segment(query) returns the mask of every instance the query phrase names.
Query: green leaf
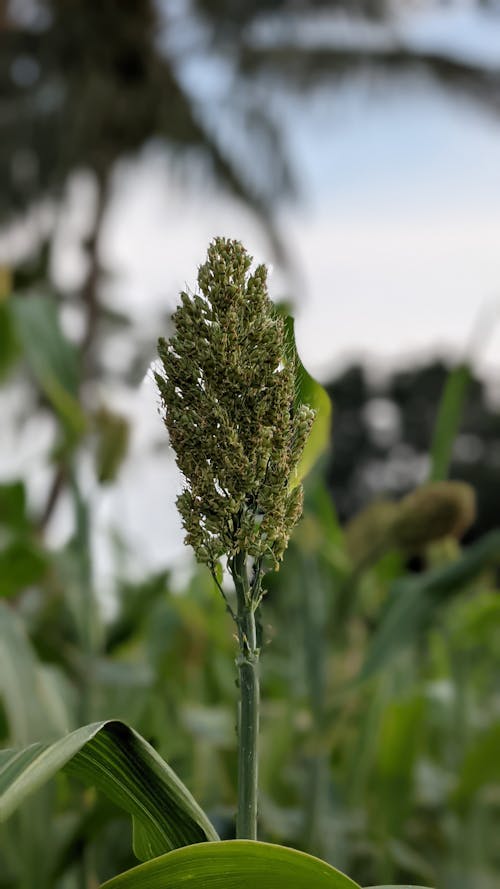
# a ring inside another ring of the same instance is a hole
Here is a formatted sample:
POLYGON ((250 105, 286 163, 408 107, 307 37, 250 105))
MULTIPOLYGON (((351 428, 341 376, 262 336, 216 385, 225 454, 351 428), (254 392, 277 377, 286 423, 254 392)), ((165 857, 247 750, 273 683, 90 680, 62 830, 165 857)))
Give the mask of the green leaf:
POLYGON ((428 889, 428 887, 416 886, 411 885, 407 884, 400 884, 396 885, 392 884, 390 885, 385 885, 377 886, 365 887, 365 889, 428 889))
POLYGON ((316 414, 311 431, 295 473, 293 485, 299 484, 308 474, 312 469, 321 455, 328 449, 330 442, 332 405, 326 390, 310 375, 301 362, 296 345, 294 327, 294 319, 288 315, 285 319, 285 328, 289 347, 296 363, 296 393, 298 402, 309 405, 315 410, 316 414))
POLYGON ((19 481, 0 485, 0 526, 5 527, 12 531, 21 532, 25 531, 28 526, 28 522, 26 514, 26 503, 25 488, 23 483, 19 481))
POLYGON ((281 886, 291 889, 359 889, 359 885, 325 862, 299 851, 277 845, 252 841, 232 840, 210 845, 197 845, 178 850, 126 872, 104 883, 102 889, 186 889, 254 889, 276 889, 281 886))
POLYGON ((2 765, 0 772, 0 822, 10 816, 25 798, 65 767, 83 781, 96 787, 133 817, 134 851, 139 859, 147 860, 187 844, 218 840, 217 834, 207 817, 177 776, 148 743, 130 727, 118 721, 107 721, 82 727, 52 744, 37 743, 21 751, 14 751, 2 765))
POLYGON ((46 572, 48 562, 46 553, 36 541, 29 539, 29 521, 26 509, 25 488, 21 481, 0 485, 0 527, 2 531, 2 538, 7 538, 0 550, 0 597, 10 597, 41 580, 46 572))
MULTIPOLYGON (((56 667, 40 664, 27 637, 23 621, 15 610, 0 601, 0 697, 6 720, 10 745, 26 746, 36 739, 50 740, 70 730, 71 710, 70 696, 72 688, 64 675, 56 667)), ((36 886, 40 889, 48 889, 49 883, 48 875, 54 864, 54 840, 59 830, 54 815, 54 787, 47 784, 30 798, 29 805, 23 807, 5 828, 0 829, 1 842, 0 855, 0 886, 5 867, 11 862, 13 877, 12 886, 36 886)), ((3 750, 0 759, 0 772, 15 752, 3 750)))
POLYGON ((54 568, 59 577, 65 592, 65 598, 72 616, 83 651, 95 651, 100 648, 102 633, 100 615, 93 584, 91 558, 89 505, 82 495, 75 474, 70 472, 70 482, 73 499, 75 522, 76 527, 73 536, 53 560, 54 568))
POLYGON ((106 633, 105 648, 108 653, 131 640, 142 632, 155 604, 166 593, 168 581, 168 573, 164 571, 153 575, 137 583, 122 581, 118 590, 118 596, 120 603, 120 609, 115 620, 107 623, 106 633))
POLYGON ((459 592, 468 584, 474 580, 480 572, 500 562, 500 531, 496 530, 484 536, 480 541, 469 547, 463 556, 453 563, 415 577, 405 577, 394 584, 380 622, 368 651, 361 673, 361 678, 365 679, 387 664, 398 651, 410 644, 426 626, 435 610, 448 599, 459 592))
POLYGON ((328 558, 329 554, 324 550, 333 547, 344 549, 344 534, 337 515, 332 497, 322 473, 317 472, 310 477, 305 488, 305 508, 308 516, 312 518, 317 526, 320 538, 320 543, 318 547, 328 558))
POLYGON ((446 479, 451 461, 454 442, 460 427, 464 406, 471 379, 470 369, 465 365, 460 365, 451 372, 447 379, 439 406, 430 453, 431 465, 429 481, 441 481, 446 479))
POLYGON ((35 655, 25 632, 23 624, 16 612, 0 600, 0 696, 5 707, 11 743, 27 745, 37 738, 53 737, 55 729, 60 727, 51 722, 50 715, 52 708, 48 706, 43 682, 35 655))
POLYGON ((489 785, 498 787, 500 783, 500 722, 495 722, 484 731, 466 753, 460 772, 458 785, 453 795, 454 800, 460 808, 466 807, 484 787, 489 785))
POLYGON ((4 300, 0 293, 0 381, 6 377, 19 353, 19 345, 17 341, 13 322, 8 301, 4 300))
POLYGON ((78 401, 78 363, 77 350, 65 337, 59 322, 56 303, 47 296, 16 296, 12 301, 12 308, 16 332, 29 365, 39 385, 72 434, 80 436, 85 428, 85 417, 78 401))
POLYGON ((97 435, 96 466, 97 477, 102 484, 114 481, 127 454, 130 432, 129 424, 125 417, 106 408, 101 408, 94 417, 97 435))
POLYGON ((374 771, 372 780, 375 785, 378 805, 380 809, 380 822, 387 826, 388 835, 397 836, 400 825, 404 823, 411 805, 411 795, 415 764, 419 752, 424 704, 423 698, 417 693, 409 696, 390 699, 383 710, 378 735, 378 746, 374 771))
POLYGON ((11 597, 41 580, 47 571, 47 558, 43 550, 35 543, 28 540, 18 539, 7 545, 0 553, 0 597, 11 597))

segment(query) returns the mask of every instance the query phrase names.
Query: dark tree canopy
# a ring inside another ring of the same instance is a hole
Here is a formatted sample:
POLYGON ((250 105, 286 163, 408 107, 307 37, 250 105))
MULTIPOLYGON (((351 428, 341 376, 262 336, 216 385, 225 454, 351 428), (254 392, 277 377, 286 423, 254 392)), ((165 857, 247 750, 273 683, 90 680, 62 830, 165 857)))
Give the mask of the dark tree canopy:
MULTIPOLYGON (((352 365, 336 377, 327 387, 334 404, 333 449, 328 471, 328 480, 341 520, 347 520, 375 497, 386 496, 398 498, 426 479, 428 471, 428 457, 439 405, 449 370, 442 360, 394 372, 382 383, 374 383, 361 365, 352 365)), ((450 477, 468 482, 478 493, 478 518, 468 537, 475 539, 496 526, 498 521, 498 492, 500 484, 500 414, 491 401, 484 383, 473 374, 469 387, 463 418, 454 448, 450 477)))

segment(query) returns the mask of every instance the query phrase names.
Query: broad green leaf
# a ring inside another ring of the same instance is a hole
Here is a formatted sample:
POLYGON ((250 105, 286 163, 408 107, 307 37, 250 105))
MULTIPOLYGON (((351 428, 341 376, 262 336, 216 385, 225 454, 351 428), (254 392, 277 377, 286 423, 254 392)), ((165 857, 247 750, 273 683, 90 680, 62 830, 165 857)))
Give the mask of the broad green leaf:
POLYGON ((148 743, 130 727, 118 721, 107 721, 82 727, 52 744, 37 743, 23 750, 14 752, 2 765, 0 772, 0 822, 8 817, 22 801, 65 767, 75 776, 101 790, 114 802, 132 816, 134 831, 134 851, 139 859, 146 860, 187 844, 218 840, 217 834, 207 817, 177 776, 148 743))
POLYGON ((500 531, 496 530, 484 536, 480 541, 469 547, 466 551, 456 562, 415 577, 405 577, 394 584, 377 630, 368 651, 360 678, 366 678, 382 667, 400 650, 411 643, 424 628, 434 612, 444 602, 474 580, 481 571, 500 562, 500 531))
POLYGON ((454 442, 460 427, 464 406, 471 378, 470 369, 465 365, 459 365, 448 376, 440 403, 430 452, 431 462, 429 481, 441 481, 446 479, 451 461, 454 442))
POLYGON ((330 442, 331 414, 332 408, 330 399, 325 389, 308 372, 303 365, 298 354, 295 339, 294 320, 291 316, 287 316, 285 322, 288 344, 296 363, 296 393, 298 402, 307 404, 315 410, 316 414, 305 448, 296 470, 292 485, 298 485, 309 473, 321 455, 328 449, 330 442))
POLYGON ((60 326, 56 305, 54 301, 48 297, 40 295, 16 296, 12 301, 12 308, 17 336, 20 342, 29 365, 40 387, 68 427, 72 434, 79 436, 85 429, 85 417, 78 401, 78 362, 76 349, 65 337, 60 326))
POLYGON ((377 886, 365 887, 365 889, 429 889, 429 887, 415 886, 408 884, 400 884, 396 885, 392 884, 390 885, 385 885, 377 886))
POLYGON ((260 889, 275 889, 282 886, 288 889, 359 889, 358 884, 325 862, 299 851, 277 845, 252 841, 234 840, 209 845, 195 845, 167 854, 118 876, 103 884, 103 889, 189 889, 260 889))

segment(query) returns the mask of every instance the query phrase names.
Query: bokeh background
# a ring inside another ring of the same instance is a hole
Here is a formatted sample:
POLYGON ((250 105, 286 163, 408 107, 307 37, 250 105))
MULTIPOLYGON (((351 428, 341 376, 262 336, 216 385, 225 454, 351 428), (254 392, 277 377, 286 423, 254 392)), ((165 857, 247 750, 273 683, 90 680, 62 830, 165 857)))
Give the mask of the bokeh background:
MULTIPOLYGON (((312 0, 101 0, 3 0, 0 4, 0 593, 0 642, 7 660, 22 646, 33 672, 23 691, 4 680, 0 732, 6 743, 24 743, 102 716, 119 715, 140 728, 175 765, 227 834, 231 835, 235 761, 231 629, 207 577, 196 570, 183 542, 174 502, 181 485, 161 421, 151 371, 157 336, 167 334, 180 288, 192 288, 209 240, 218 234, 241 239, 256 259, 272 265, 271 296, 293 309, 300 358, 333 399, 332 443, 308 492, 310 515, 299 528, 288 565, 270 585, 265 680, 262 834, 316 852, 366 882, 408 880, 446 888, 494 889, 500 865, 495 836, 499 818, 499 614, 493 543, 466 591, 444 612, 432 604, 423 624, 408 616, 411 641, 368 685, 346 692, 367 654, 391 585, 445 568, 491 538, 499 524, 500 456, 500 5, 494 0, 316 2, 312 0), (479 509, 461 552, 451 546, 429 555, 392 553, 360 570, 344 538, 346 524, 376 498, 398 499, 429 478, 435 465, 438 409, 447 390, 448 474, 474 486, 479 509), (323 638, 315 654, 301 635, 304 623, 311 639, 323 638)), ((81 824, 78 792, 60 788, 36 804, 59 815, 51 824, 52 841, 24 815, 4 834, 0 887, 87 887, 132 862, 118 814, 88 795, 81 824), (6 851, 13 838, 27 850, 21 861, 6 851), (42 874, 36 855, 48 849, 42 874)))

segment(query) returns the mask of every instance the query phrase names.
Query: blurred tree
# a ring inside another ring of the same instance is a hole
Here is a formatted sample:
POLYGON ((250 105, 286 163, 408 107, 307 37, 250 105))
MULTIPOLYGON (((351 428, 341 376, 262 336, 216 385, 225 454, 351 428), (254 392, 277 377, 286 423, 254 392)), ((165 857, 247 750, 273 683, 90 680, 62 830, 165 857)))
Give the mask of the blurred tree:
POLYGON ((447 86, 498 110, 500 99, 500 72, 459 59, 456 55, 413 47, 389 27, 380 33, 375 49, 355 27, 348 43, 341 35, 304 46, 300 39, 301 29, 320 15, 344 12, 357 25, 370 18, 382 25, 395 23, 405 4, 376 0, 322 2, 318 0, 195 0, 179 13, 171 3, 137 0, 124 4, 111 0, 92 5, 81 0, 33 0, 29 3, 3 1, 0 13, 0 180, 2 184, 0 211, 3 216, 30 207, 37 197, 60 194, 71 172, 91 168, 102 187, 117 160, 138 150, 149 140, 159 138, 180 150, 195 148, 204 153, 222 182, 267 220, 272 217, 272 203, 276 189, 290 184, 278 127, 270 111, 251 103, 251 80, 257 73, 282 80, 295 90, 331 77, 378 69, 392 74, 425 69, 447 86), (232 61, 225 98, 245 128, 245 136, 257 149, 258 164, 235 154, 228 139, 209 123, 210 116, 182 82, 183 53, 204 53, 210 47, 232 61), (179 25, 196 35, 178 51, 179 25), (266 166, 274 172, 271 178, 264 176, 266 166))
MULTIPOLYGON (((409 75, 427 74, 451 93, 467 97, 495 114, 500 111, 500 69, 479 61, 472 61, 455 51, 444 48, 429 48, 411 41, 405 33, 404 20, 409 4, 395 0, 359 0, 355 2, 315 0, 285 0, 278 3, 259 4, 253 24, 260 27, 246 28, 241 37, 241 66, 249 77, 265 76, 293 91, 309 88, 364 74, 371 78, 377 74, 400 78, 409 75), (334 11, 345 14, 337 22, 342 26, 348 20, 352 26, 346 38, 345 28, 340 27, 337 33, 327 26, 335 23, 334 11), (309 30, 309 40, 302 40, 303 28, 316 22, 316 30, 309 30)), ((491 16, 498 12, 498 4, 475 1, 478 7, 488 5, 491 16)), ((442 5, 438 2, 426 4, 429 11, 442 5)), ((199 0, 200 4, 211 7, 212 3, 199 0)))
MULTIPOLYGON (((183 159, 199 155, 226 189, 255 212, 279 258, 286 255, 273 220, 274 175, 283 189, 288 181, 284 155, 279 147, 272 119, 263 111, 256 117, 243 101, 238 118, 262 160, 262 169, 272 169, 274 174, 258 183, 243 170, 243 165, 204 118, 197 103, 183 84, 170 34, 169 9, 150 0, 132 0, 126 4, 111 0, 95 4, 79 0, 35 0, 0 4, 0 219, 6 227, 21 219, 26 236, 21 258, 13 258, 12 290, 19 297, 39 289, 49 290, 60 304, 65 298, 55 287, 51 265, 51 254, 67 192, 76 173, 90 173, 94 184, 94 211, 81 245, 86 255, 86 268, 80 285, 70 295, 82 321, 79 348, 79 395, 87 383, 109 377, 101 358, 105 350, 103 341, 111 329, 126 333, 127 319, 106 309, 101 291, 105 278, 100 251, 101 232, 113 191, 113 173, 118 162, 155 140, 183 159), (48 204, 50 212, 39 225, 39 210, 48 204)), ((54 453, 54 475, 40 517, 40 527, 47 526, 69 478, 66 445, 54 453)), ((144 355, 144 343, 132 343, 136 350, 129 366, 142 365, 141 377, 151 360, 151 351, 144 355)), ((240 99, 238 85, 232 84, 232 100, 236 109, 240 99)), ((4 312, 2 334, 10 317, 4 312)))
MULTIPOLYGON (((2 107, 0 117, 1 148, 0 153, 1 209, 4 215, 30 207, 35 198, 59 195, 73 171, 90 168, 103 188, 116 161, 138 150, 148 141, 158 137, 177 149, 198 149, 208 157, 215 172, 232 191, 267 219, 271 214, 270 203, 254 193, 243 174, 206 127, 188 91, 181 84, 168 42, 169 18, 153 0, 132 0, 126 4, 111 0, 92 5, 82 0, 36 0, 32 3, 4 4, 0 36, 1 62, 0 76, 2 107)), ((261 125, 273 126, 262 115, 261 125)))

